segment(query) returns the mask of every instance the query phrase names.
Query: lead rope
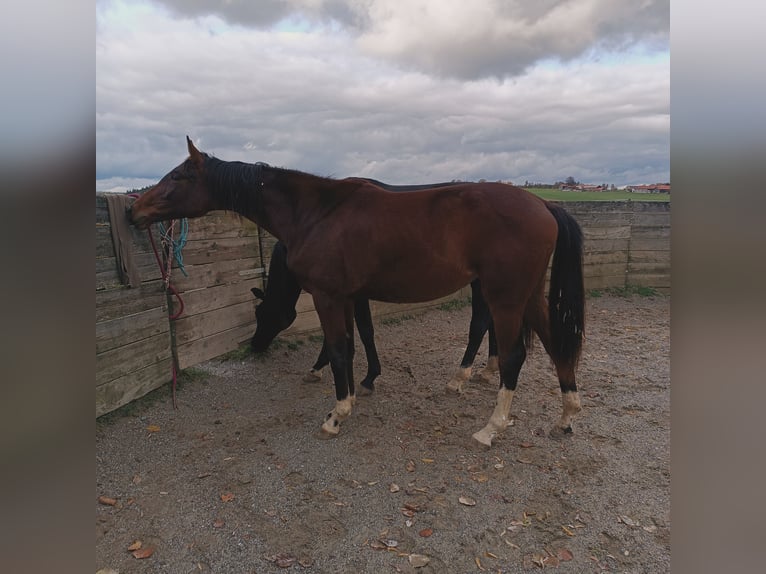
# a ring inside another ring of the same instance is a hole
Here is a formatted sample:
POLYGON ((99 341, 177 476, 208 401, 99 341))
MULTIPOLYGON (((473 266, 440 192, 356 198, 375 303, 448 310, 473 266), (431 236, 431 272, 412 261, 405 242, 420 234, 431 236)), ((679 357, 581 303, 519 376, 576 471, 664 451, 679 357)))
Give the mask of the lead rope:
MULTIPOLYGON (((181 251, 185 245, 188 232, 188 220, 184 217, 181 221, 181 232, 178 242, 174 241, 172 237, 175 220, 172 220, 167 230, 161 222, 160 225, 161 239, 166 262, 164 267, 150 227, 147 230, 150 241, 166 290, 176 297, 180 307, 177 312, 169 316, 170 321, 177 319, 184 312, 184 302, 177 290, 170 282, 172 266, 171 251, 176 259, 184 276, 188 276, 183 266, 183 261, 181 251)), ((176 392, 177 382, 177 373, 174 360, 171 358, 172 378, 172 398, 173 408, 177 410, 176 392)), ((139 194, 128 194, 132 197, 139 198, 139 194)))
MULTIPOLYGON (((167 264, 167 272, 163 267, 162 261, 159 255, 153 235, 150 228, 148 228, 148 233, 150 240, 162 277, 166 290, 170 291, 177 299, 179 303, 179 308, 177 312, 169 316, 169 320, 175 320, 181 315, 184 309, 184 305, 183 300, 177 290, 170 282, 170 275, 172 263, 170 256, 170 245, 163 242, 163 246, 166 250, 165 252, 167 264)), ((177 373, 175 365, 175 361, 171 359, 172 377, 172 398, 173 408, 177 410, 176 392, 177 384, 177 373)), ((172 223, 169 230, 172 235, 172 223)))
MULTIPOLYGON (((159 227, 163 244, 169 252, 172 249, 173 256, 179 268, 185 277, 189 277, 184 267, 182 251, 187 242, 188 230, 188 222, 187 218, 180 219, 180 228, 178 240, 174 240, 172 236, 176 220, 171 221, 170 227, 166 230, 163 223, 159 223, 159 227)), ((170 264, 168 264, 168 275, 170 272, 170 264)))

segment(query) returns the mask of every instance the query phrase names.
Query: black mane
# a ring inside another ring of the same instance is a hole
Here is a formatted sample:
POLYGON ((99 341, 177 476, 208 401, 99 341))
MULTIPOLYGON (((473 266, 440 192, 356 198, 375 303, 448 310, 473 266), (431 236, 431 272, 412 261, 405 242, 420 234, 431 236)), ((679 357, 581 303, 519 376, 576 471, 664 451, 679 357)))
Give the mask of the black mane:
POLYGON ((252 164, 236 161, 223 161, 209 155, 206 159, 206 174, 213 194, 220 199, 223 208, 232 211, 257 213, 261 212, 261 188, 263 184, 263 170, 268 165, 260 163, 252 164))

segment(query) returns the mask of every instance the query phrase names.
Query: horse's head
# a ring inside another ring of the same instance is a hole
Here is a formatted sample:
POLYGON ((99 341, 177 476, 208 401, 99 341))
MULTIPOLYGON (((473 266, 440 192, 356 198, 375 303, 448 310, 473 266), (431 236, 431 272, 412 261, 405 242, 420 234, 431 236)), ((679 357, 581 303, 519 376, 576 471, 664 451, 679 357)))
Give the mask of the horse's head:
POLYGON ((129 220, 140 229, 144 229, 154 222, 175 219, 199 217, 216 208, 212 194, 205 179, 205 165, 210 156, 198 151, 187 135, 187 143, 189 158, 167 174, 154 186, 139 197, 129 209, 129 220))
POLYGON ((251 347, 255 353, 264 352, 279 333, 289 327, 297 317, 296 306, 302 289, 295 276, 289 269, 287 263, 288 255, 286 245, 279 240, 273 248, 269 265, 268 280, 266 284, 265 292, 258 288, 251 289, 254 296, 262 301, 256 306, 255 312, 257 321, 256 330, 251 340, 251 347))
POLYGON ((251 348, 256 353, 261 353, 266 351, 271 343, 279 333, 291 325, 296 318, 295 303, 285 298, 282 293, 278 293, 268 289, 266 296, 261 289, 253 288, 251 290, 254 296, 262 301, 256 307, 255 311, 257 322, 256 330, 251 340, 251 348))

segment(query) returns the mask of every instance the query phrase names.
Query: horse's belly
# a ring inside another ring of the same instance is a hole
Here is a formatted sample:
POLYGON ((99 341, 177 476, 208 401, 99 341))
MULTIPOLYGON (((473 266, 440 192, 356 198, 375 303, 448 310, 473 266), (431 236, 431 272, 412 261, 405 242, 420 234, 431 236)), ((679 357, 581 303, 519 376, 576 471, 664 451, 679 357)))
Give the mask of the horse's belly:
POLYGON ((370 282, 360 295, 374 300, 397 303, 412 303, 430 301, 450 294, 470 283, 475 277, 467 272, 453 269, 427 268, 414 269, 403 267, 396 267, 384 276, 379 276, 370 282))

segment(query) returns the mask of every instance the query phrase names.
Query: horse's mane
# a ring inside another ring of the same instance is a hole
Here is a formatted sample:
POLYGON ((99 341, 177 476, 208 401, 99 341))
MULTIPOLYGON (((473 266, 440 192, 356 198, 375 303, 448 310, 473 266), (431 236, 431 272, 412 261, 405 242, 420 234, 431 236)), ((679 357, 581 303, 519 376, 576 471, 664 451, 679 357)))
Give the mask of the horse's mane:
POLYGON ((206 164, 207 179, 212 192, 220 201, 223 209, 241 213, 251 213, 265 221, 268 215, 263 210, 262 189, 266 175, 276 175, 298 176, 315 179, 332 179, 290 169, 275 167, 263 162, 251 163, 236 161, 225 161, 204 153, 206 164))
POLYGON ((260 190, 263 180, 263 168, 265 164, 251 164, 235 161, 224 161, 208 155, 206 161, 206 171, 211 191, 221 202, 224 209, 235 211, 256 212, 260 207, 260 190))

